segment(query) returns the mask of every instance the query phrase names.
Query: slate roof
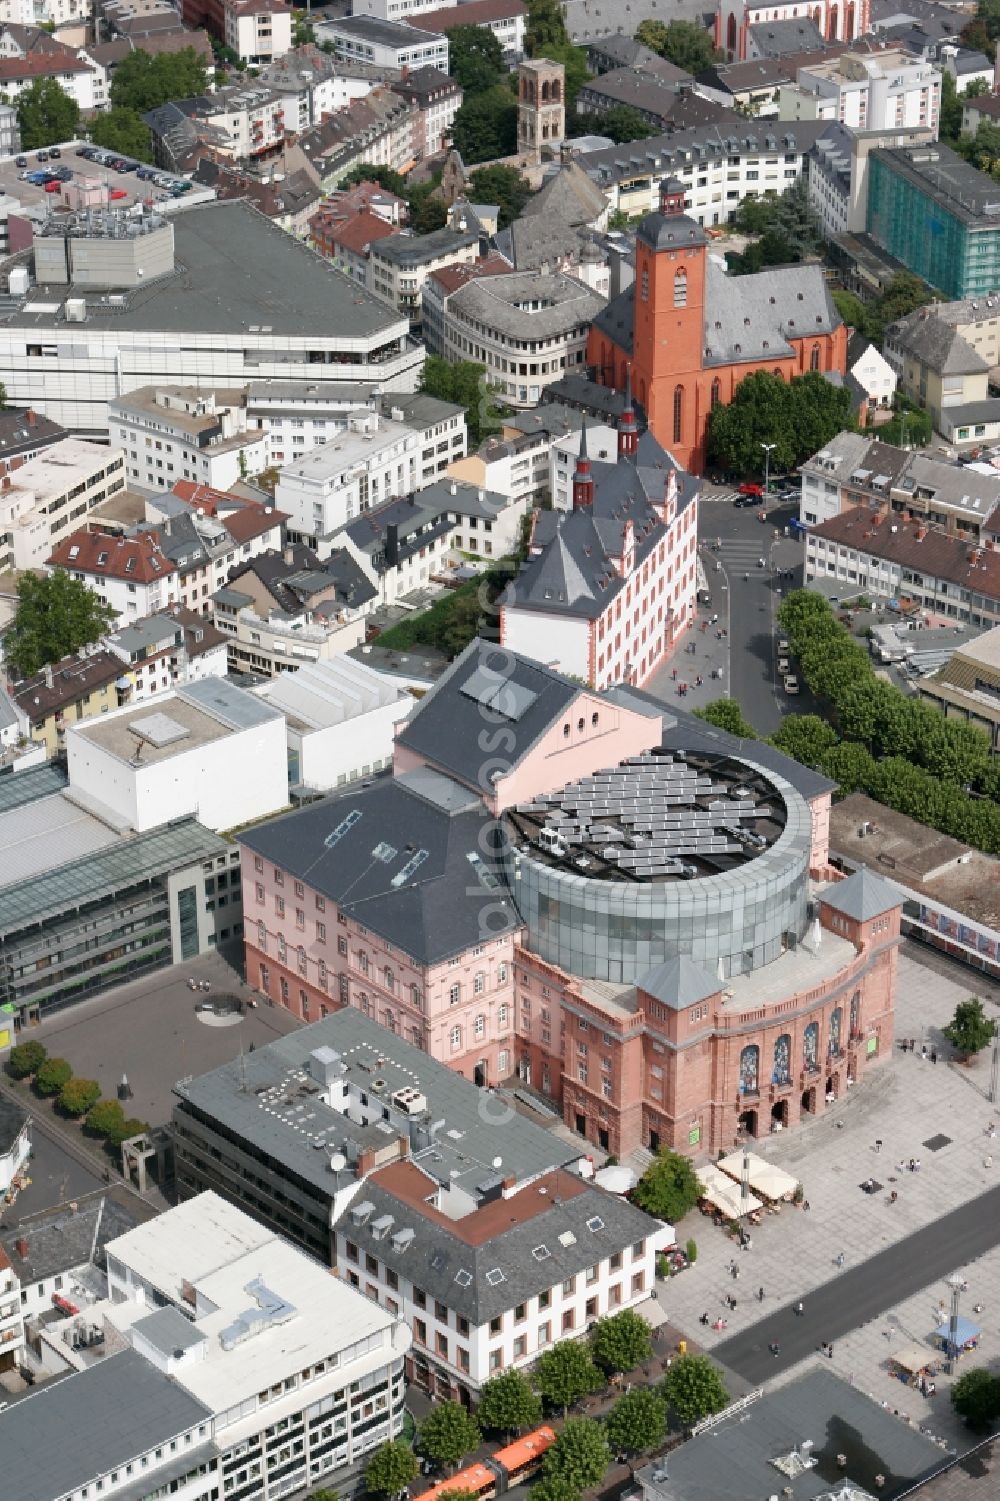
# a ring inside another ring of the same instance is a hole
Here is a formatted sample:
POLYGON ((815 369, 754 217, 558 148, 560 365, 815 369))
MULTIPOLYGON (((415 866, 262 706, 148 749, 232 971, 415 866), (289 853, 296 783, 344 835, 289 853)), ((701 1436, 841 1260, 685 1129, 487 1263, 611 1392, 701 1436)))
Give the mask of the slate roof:
POLYGON ((508 652, 500 652, 477 638, 460 654, 397 731, 396 742, 471 787, 479 787, 483 760, 480 738, 484 722, 499 722, 496 711, 485 710, 481 701, 462 692, 463 687, 499 682, 501 721, 505 691, 535 696, 516 721, 503 722, 505 759, 514 768, 549 727, 579 695, 581 686, 542 665, 508 652))
POLYGON ((910 354, 935 373, 942 375, 985 373, 990 369, 988 364, 951 323, 931 312, 924 316, 924 310, 920 309, 891 325, 887 332, 888 337, 906 353, 910 354))
POLYGON ((1000 601, 1000 554, 989 548, 982 549, 976 561, 969 542, 933 528, 922 528, 919 522, 905 523, 900 515, 889 524, 871 527, 868 509, 857 507, 810 527, 810 536, 833 542, 867 556, 881 558, 903 569, 958 585, 965 590, 974 590, 992 601, 1000 601))
POLYGON ((636 983, 638 989, 674 1010, 682 1010, 719 993, 723 984, 684 955, 680 955, 657 966, 640 977, 636 983))
POLYGON ((433 262, 478 244, 478 235, 470 232, 462 233, 446 228, 442 228, 423 235, 415 235, 393 232, 379 240, 372 250, 376 257, 404 268, 433 262))
POLYGON ((94 690, 112 682, 122 673, 121 659, 102 649, 89 656, 68 656, 52 666, 52 685, 48 687, 44 671, 16 686, 12 695, 19 708, 33 722, 41 721, 54 711, 88 697, 94 690))
POLYGON ((748 29, 748 37, 759 54, 764 57, 778 57, 810 51, 823 51, 824 39, 814 20, 803 17, 772 21, 751 25, 748 29))
POLYGON ((618 67, 642 67, 662 61, 657 53, 627 34, 619 33, 603 37, 591 43, 588 49, 592 60, 608 58, 618 67))
POLYGON ((160 1448, 184 1432, 212 1418, 212 1411, 132 1349, 109 1355, 90 1367, 48 1383, 5 1405, 0 1415, 0 1445, 4 1454, 4 1491, 19 1501, 48 1501, 79 1490, 82 1481, 90 1482, 121 1468, 138 1454, 160 1448))
POLYGON ((902 904, 902 895, 899 889, 864 866, 851 875, 824 888, 820 894, 820 900, 842 914, 856 921, 865 922, 875 918, 902 904))
POLYGON ((918 1489, 918 1482, 950 1462, 947 1455, 925 1435, 823 1366, 759 1397, 746 1412, 737 1410, 638 1472, 636 1478, 652 1501, 737 1501, 793 1491, 794 1501, 831 1501, 857 1494, 893 1501, 918 1489), (776 1462, 797 1453, 807 1437, 811 1442, 812 1467, 799 1465, 791 1476, 776 1468, 776 1462), (862 1491, 842 1491, 843 1482, 854 1482, 862 1491), (840 1454, 849 1456, 846 1469, 837 1461, 840 1454))
POLYGON ((749 276, 730 277, 712 257, 707 264, 705 300, 706 310, 706 365, 738 363, 743 360, 767 360, 776 350, 791 353, 791 339, 805 339, 833 332, 841 322, 820 265, 799 265, 766 270, 749 276))
POLYGON ((512 1198, 487 1205, 463 1220, 453 1221, 426 1205, 422 1199, 437 1186, 412 1163, 399 1163, 372 1174, 354 1203, 367 1200, 374 1208, 364 1225, 354 1224, 350 1208, 337 1228, 363 1252, 373 1252, 397 1273, 478 1326, 652 1234, 657 1223, 622 1197, 607 1193, 562 1170, 531 1184, 512 1198), (376 1241, 371 1228, 384 1213, 394 1217, 393 1234, 406 1227, 417 1232, 403 1251, 398 1249, 391 1234, 376 1241), (473 1243, 489 1229, 493 1231, 485 1243, 473 1243))
MULTIPOLYGON (((770 119, 752 121, 732 110, 722 124, 698 125, 587 153, 582 160, 583 168, 599 186, 655 173, 660 177, 676 173, 679 167, 722 157, 780 153, 806 154, 829 129, 829 121, 782 121, 770 119)), ((780 66, 763 62, 739 67, 767 68, 780 66)))
MULTIPOLYGON (((414 793, 401 779, 381 779, 369 788, 310 805, 301 811, 246 832, 241 842, 336 903, 339 909, 379 934, 421 964, 434 964, 483 941, 483 911, 490 909, 494 919, 501 894, 482 882, 478 867, 467 857, 477 851, 486 813, 478 798, 463 812, 445 811, 414 793), (381 847, 392 855, 373 858, 373 851, 381 847)), ((510 929, 521 926, 514 907, 510 903, 510 929)), ((480 704, 475 704, 477 734, 484 722, 480 704)), ((477 748, 474 782, 482 765, 482 751, 477 748)), ((452 724, 445 732, 457 740, 460 727, 452 724)))
POLYGON ((568 225, 590 224, 601 216, 608 206, 608 200, 577 161, 572 161, 553 174, 528 201, 522 212, 521 219, 540 217, 559 220, 568 225))
POLYGON ((509 336, 540 340, 565 335, 576 327, 589 324, 605 306, 605 299, 578 280, 562 273, 512 272, 482 280, 471 280, 452 294, 448 310, 452 318, 458 316, 509 336), (526 299, 537 300, 543 304, 533 312, 526 312, 517 304, 526 299))
POLYGON ((292 544, 281 552, 270 550, 230 571, 227 587, 228 593, 247 575, 255 575, 269 592, 278 609, 289 615, 298 615, 306 607, 323 616, 344 605, 358 609, 376 597, 377 591, 364 571, 346 548, 337 548, 322 563, 315 552, 304 544, 292 544), (332 587, 336 590, 335 596, 325 603, 311 604, 312 597, 332 587))
POLYGON ((90 1264, 101 1265, 106 1244, 134 1227, 137 1222, 119 1203, 104 1194, 79 1201, 75 1214, 67 1204, 45 1212, 0 1232, 0 1243, 22 1284, 36 1283, 90 1264), (22 1255, 16 1244, 20 1240, 27 1242, 26 1254, 22 1255))

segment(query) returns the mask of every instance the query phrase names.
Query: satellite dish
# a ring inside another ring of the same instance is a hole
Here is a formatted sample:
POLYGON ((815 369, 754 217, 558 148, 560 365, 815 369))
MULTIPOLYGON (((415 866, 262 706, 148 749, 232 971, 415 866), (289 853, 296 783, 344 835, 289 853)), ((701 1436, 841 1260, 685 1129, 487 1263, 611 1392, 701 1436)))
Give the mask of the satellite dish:
POLYGON ((492 1162, 492 1166, 496 1169, 499 1169, 502 1165, 503 1160, 501 1156, 495 1156, 492 1162))
POLYGON ((331 1170, 339 1173, 346 1165, 346 1156, 341 1152, 336 1152, 331 1156, 330 1163, 331 1170))

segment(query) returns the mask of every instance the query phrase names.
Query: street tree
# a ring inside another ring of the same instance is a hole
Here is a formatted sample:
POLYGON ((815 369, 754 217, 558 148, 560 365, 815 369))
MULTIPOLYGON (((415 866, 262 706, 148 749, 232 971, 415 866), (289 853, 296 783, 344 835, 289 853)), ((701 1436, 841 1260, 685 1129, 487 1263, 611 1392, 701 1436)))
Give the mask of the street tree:
POLYGON ((684 71, 693 74, 701 73, 714 62, 720 61, 722 56, 715 47, 711 33, 702 26, 688 21, 676 21, 668 23, 647 20, 638 25, 636 40, 649 47, 684 71))
POLYGON ((738 702, 732 699, 717 699, 694 711, 695 715, 718 728, 741 738, 754 740, 758 738, 755 730, 743 714, 738 702))
POLYGON ((951 1391, 952 1405, 969 1427, 977 1430, 990 1428, 1000 1417, 1000 1378, 985 1367, 976 1367, 964 1372, 955 1382, 951 1391))
POLYGON ((47 1049, 39 1042, 31 1040, 13 1048, 7 1058, 7 1070, 16 1079, 22 1079, 33 1075, 44 1062, 47 1056, 47 1049))
POLYGON ((599 1320, 591 1334, 591 1347, 595 1364, 607 1373, 620 1373, 632 1370, 652 1354, 650 1326, 634 1309, 625 1309, 599 1320))
POLYGON ((351 169, 343 178, 343 185, 347 187, 364 182, 374 182, 386 191, 398 197, 405 197, 407 190, 406 179, 391 167, 383 164, 362 164, 351 169))
POLYGON ((828 723, 818 715, 810 714, 799 715, 791 714, 784 717, 779 728, 772 737, 772 743, 785 754, 805 765, 819 767, 825 755, 838 743, 838 736, 828 723))
POLYGON ((385 1444, 377 1450, 369 1462, 365 1474, 366 1489, 370 1494, 394 1497, 401 1496, 419 1473, 419 1464, 410 1447, 400 1438, 385 1444))
POLYGON ((150 130, 135 110, 120 106, 96 115, 88 128, 88 135, 91 142, 96 145, 149 164, 153 159, 150 130))
POLYGON ((76 100, 66 93, 53 77, 37 78, 17 95, 15 106, 22 147, 26 152, 70 140, 77 134, 80 110, 76 100))
POLYGON ((666 1426, 667 1409, 663 1398, 652 1388, 638 1387, 632 1391, 620 1396, 610 1409, 605 1420, 606 1433, 613 1452, 619 1455, 625 1455, 632 1459, 636 1456, 654 1448, 663 1438, 666 1426))
MULTIPOLYGON (((494 82, 494 86, 478 93, 469 91, 455 117, 452 129, 453 143, 467 165, 513 155, 517 146, 517 101, 505 85, 494 82)), ((448 37, 453 38, 456 31, 466 29, 490 35, 480 27, 453 28, 448 37)))
POLYGON ((581 1492, 571 1481, 560 1476, 543 1477, 532 1486, 530 1494, 532 1501, 581 1501, 581 1492))
POLYGON ((662 1147, 633 1191, 633 1200, 646 1212, 673 1225, 683 1218, 697 1202, 702 1190, 689 1157, 662 1147))
POLYGON ((593 1419, 582 1417, 567 1418, 555 1443, 546 1454, 543 1464, 543 1476, 548 1479, 556 1478, 582 1492, 601 1483, 611 1463, 611 1453, 603 1424, 593 1419))
POLYGON ((477 1411, 477 1418, 481 1426, 510 1435, 538 1423, 541 1418, 541 1401, 522 1372, 514 1367, 485 1382, 481 1389, 477 1411))
POLYGON ((567 130, 574 136, 593 134, 605 136, 618 144, 646 138, 654 133, 654 128, 636 108, 626 105, 619 105, 602 114, 586 113, 577 113, 567 123, 567 130))
POLYGON ((100 1098, 100 1086, 98 1081, 73 1077, 68 1080, 59 1093, 58 1104, 60 1111, 67 1116, 78 1118, 87 1114, 100 1098))
POLYGON ((541 49, 554 45, 568 45, 569 39, 562 10, 558 0, 528 0, 525 39, 525 49, 528 57, 535 57, 541 49))
POLYGON ((88 1111, 85 1124, 88 1131, 93 1134, 113 1141, 126 1139, 123 1133, 125 1118, 121 1104, 116 1100, 100 1100, 88 1111))
POLYGON ((110 89, 111 107, 122 107, 142 114, 173 100, 189 98, 205 93, 207 86, 207 69, 202 57, 192 46, 175 52, 152 55, 140 49, 129 54, 115 68, 110 89))
POLYGON ((459 1402, 447 1401, 436 1405, 421 1425, 419 1430, 421 1446, 430 1458, 445 1466, 456 1467, 470 1450, 474 1449, 480 1440, 480 1429, 475 1419, 459 1402))
POLYGON ((466 96, 491 91, 506 71, 501 44, 489 28, 469 24, 454 27, 449 30, 449 73, 461 86, 466 96))
POLYGON ((101 603, 100 598, 81 581, 61 570, 44 576, 26 572, 18 582, 18 606, 6 642, 6 655, 9 664, 21 678, 30 677, 42 668, 100 639, 117 619, 115 609, 101 603))
POLYGON ((535 1374, 536 1385, 543 1398, 551 1405, 562 1409, 564 1417, 569 1407, 582 1397, 598 1389, 603 1383, 601 1375, 594 1364, 589 1347, 582 1343, 566 1340, 547 1348, 539 1359, 535 1374))
POLYGON ((716 1367, 706 1355, 686 1354, 675 1359, 660 1386, 660 1391, 669 1410, 684 1427, 691 1427, 701 1419, 723 1410, 729 1402, 729 1395, 716 1367))
POLYGON ((982 1001, 976 997, 971 997, 965 1001, 958 1003, 952 1020, 943 1030, 944 1037, 966 1058, 970 1058, 990 1045, 996 1034, 996 1022, 985 1014, 982 1001))
POLYGON ((533 193, 531 185, 515 167, 500 165, 479 168, 470 174, 470 184, 475 203, 497 204, 499 208, 498 228, 505 228, 519 217, 533 193))
POLYGON ((500 428, 500 421, 494 396, 485 379, 485 367, 472 361, 449 361, 440 356, 431 356, 426 359, 421 376, 421 390, 442 400, 449 401, 465 408, 470 451, 474 451, 486 437, 500 428))
POLYGON ((36 1091, 41 1097, 52 1097, 59 1094, 72 1077, 72 1066, 64 1059, 56 1057, 49 1057, 41 1064, 36 1073, 34 1083, 36 1091))

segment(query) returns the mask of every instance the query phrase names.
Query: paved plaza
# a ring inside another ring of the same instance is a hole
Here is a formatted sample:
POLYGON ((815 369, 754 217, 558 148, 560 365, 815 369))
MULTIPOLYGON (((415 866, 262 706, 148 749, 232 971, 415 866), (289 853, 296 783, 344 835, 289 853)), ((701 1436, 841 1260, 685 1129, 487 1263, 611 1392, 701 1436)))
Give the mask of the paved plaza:
MULTIPOLYGON (((1000 1015, 1000 995, 979 977, 908 942, 901 952, 896 1019, 897 1039, 915 1039, 914 1053, 894 1049, 893 1058, 816 1119, 787 1134, 778 1133, 755 1144, 756 1151, 795 1176, 803 1185, 809 1210, 786 1205, 752 1230, 752 1247, 743 1253, 713 1221, 694 1212, 679 1226, 679 1241, 694 1236, 698 1245, 697 1265, 660 1287, 659 1301, 670 1323, 725 1360, 727 1342, 802 1298, 805 1323, 797 1342, 819 1345, 830 1333, 809 1323, 810 1295, 824 1287, 823 1304, 837 1305, 835 1282, 887 1249, 1000 1185, 1000 1111, 988 1102, 991 1062, 989 1051, 968 1068, 956 1062, 942 1032, 959 1001, 979 993, 991 1014, 1000 1015), (727 1319, 726 1331, 716 1332, 699 1324, 702 1313, 727 1319), (883 1187, 869 1196, 859 1186, 871 1176, 883 1187), (735 1260, 741 1273, 736 1281, 728 1269, 735 1260), (909 1171, 910 1157, 920 1162, 919 1172, 909 1171), (735 1311, 725 1304, 728 1296, 737 1298, 735 1311), (996 1122, 996 1142, 985 1133, 996 1122), (844 1252, 845 1273, 835 1262, 844 1252)), ((938 1396, 928 1399, 889 1376, 885 1366, 890 1352, 910 1343, 929 1343, 939 1303, 951 1296, 941 1276, 896 1307, 891 1277, 874 1262, 858 1319, 870 1320, 835 1342, 834 1365, 863 1389, 963 1448, 969 1437, 951 1414, 945 1375, 938 1378, 938 1396)), ((955 1232, 954 1267, 969 1279, 961 1313, 983 1325, 982 1359, 994 1361, 1000 1348, 1000 1248, 963 1267, 961 1229, 955 1232)), ((767 1380, 785 1381, 803 1367, 781 1359, 767 1380)), ((853 1325, 853 1300, 839 1315, 853 1325)), ((921 1275, 907 1266, 912 1287, 921 1275)), ((1000 1218, 991 1216, 1000 1239, 1000 1218)))

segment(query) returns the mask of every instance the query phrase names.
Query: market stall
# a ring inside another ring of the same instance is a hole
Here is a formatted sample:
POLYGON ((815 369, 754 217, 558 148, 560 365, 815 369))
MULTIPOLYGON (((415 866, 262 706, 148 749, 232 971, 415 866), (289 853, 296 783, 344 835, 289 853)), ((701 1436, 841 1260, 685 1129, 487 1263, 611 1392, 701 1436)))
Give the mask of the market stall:
POLYGON ((711 1165, 698 1168, 696 1172, 702 1191, 699 1198, 710 1211, 716 1211, 727 1219, 735 1220, 746 1214, 750 1214, 760 1211, 763 1207, 762 1201, 751 1192, 744 1198, 740 1184, 735 1183, 716 1167, 711 1165))
POLYGON ((934 1352, 923 1346, 911 1344, 895 1352, 890 1356, 888 1364, 890 1374, 912 1387, 925 1389, 929 1383, 933 1387, 932 1378, 938 1373, 934 1352))
MULTIPOLYGON (((968 1352, 978 1348, 981 1335, 981 1330, 969 1320, 961 1316, 957 1319, 955 1340, 958 1359, 968 1352)), ((952 1338, 950 1320, 945 1320, 935 1329, 934 1342, 941 1351, 948 1352, 952 1338)))
MULTIPOLYGON (((798 1185, 794 1177, 757 1154, 748 1153, 749 1185, 752 1192, 771 1203, 783 1201, 791 1202, 798 1185)), ((742 1181, 744 1162, 744 1153, 738 1149, 717 1163, 717 1167, 730 1178, 738 1183, 742 1181)))

